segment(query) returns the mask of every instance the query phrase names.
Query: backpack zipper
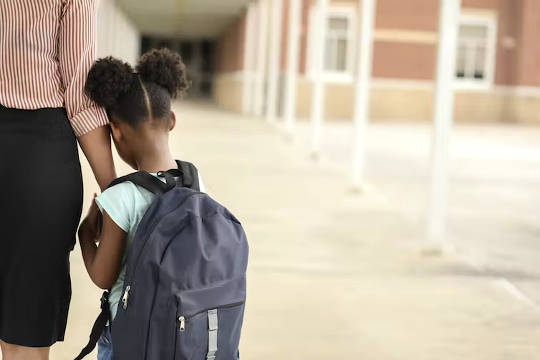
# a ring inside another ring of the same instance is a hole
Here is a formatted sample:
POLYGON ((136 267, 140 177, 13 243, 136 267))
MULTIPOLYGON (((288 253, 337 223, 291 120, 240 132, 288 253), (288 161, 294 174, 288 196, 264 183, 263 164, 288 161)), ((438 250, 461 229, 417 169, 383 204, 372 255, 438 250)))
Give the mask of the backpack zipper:
MULTIPOLYGON (((187 315, 178 317, 179 326, 179 330, 184 333, 186 326, 186 321, 202 313, 206 312, 211 309, 204 309, 206 310, 202 310, 190 315, 187 315)), ((245 301, 240 301, 242 302, 238 302, 221 306, 210 308, 212 309, 216 308, 219 309, 223 309, 235 307, 241 305, 245 303, 245 301)))
POLYGON ((183 316, 181 316, 178 318, 179 322, 179 329, 181 332, 185 331, 185 317, 183 316))
POLYGON ((129 285, 127 286, 126 287, 124 293, 122 297, 123 309, 126 310, 128 305, 129 292, 131 288, 131 286, 129 285))

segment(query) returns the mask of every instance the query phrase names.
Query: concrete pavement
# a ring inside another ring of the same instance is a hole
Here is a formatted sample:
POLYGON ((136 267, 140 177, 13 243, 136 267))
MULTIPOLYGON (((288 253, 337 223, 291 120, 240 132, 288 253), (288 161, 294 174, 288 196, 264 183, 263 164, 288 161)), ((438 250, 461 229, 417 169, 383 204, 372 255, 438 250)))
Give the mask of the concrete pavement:
MULTIPOLYGON (((309 161, 303 143, 305 131, 300 127, 297 143, 286 142, 278 130, 260 120, 223 112, 205 104, 185 103, 177 106, 178 126, 173 135, 173 147, 178 156, 196 163, 212 196, 229 207, 244 224, 251 244, 247 309, 241 347, 242 359, 318 360, 339 359, 453 359, 489 360, 508 359, 540 359, 540 312, 533 296, 523 295, 523 283, 518 288, 512 280, 496 272, 490 272, 469 261, 460 251, 439 257, 425 257, 420 254, 423 236, 423 193, 426 180, 421 171, 423 160, 405 155, 403 169, 412 168, 399 176, 390 155, 400 157, 407 146, 424 133, 426 128, 404 127, 412 138, 399 147, 399 134, 393 141, 384 135, 392 134, 389 125, 376 126, 369 156, 371 160, 368 177, 374 188, 360 195, 349 192, 345 142, 340 141, 341 129, 328 135, 332 146, 319 164, 309 161)), ((86 341, 89 330, 97 312, 99 293, 88 280, 78 249, 72 256, 73 297, 66 342, 53 347, 52 359, 71 359, 86 341)), ((473 221, 477 216, 474 194, 469 194, 471 202, 461 204, 459 229, 451 229, 456 238, 483 236, 473 221)), ((85 198, 87 203, 96 187, 85 162, 85 198)), ((534 293, 538 287, 538 277, 529 270, 532 263, 527 262, 526 281, 534 293)), ((474 179, 463 178, 462 191, 475 184, 474 179)), ((507 228, 508 233, 518 237, 523 233, 507 228)), ((482 241, 469 241, 482 250, 482 241)), ((537 225, 529 230, 538 235, 537 225)), ((128 172, 124 165, 119 172, 128 172)))

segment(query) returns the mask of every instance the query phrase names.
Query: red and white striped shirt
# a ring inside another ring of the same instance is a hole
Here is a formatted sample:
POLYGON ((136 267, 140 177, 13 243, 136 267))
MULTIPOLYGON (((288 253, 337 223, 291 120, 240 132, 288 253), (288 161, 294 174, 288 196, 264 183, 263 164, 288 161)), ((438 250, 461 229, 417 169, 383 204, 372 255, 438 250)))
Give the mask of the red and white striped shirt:
POLYGON ((57 107, 65 107, 75 133, 78 137, 109 122, 105 111, 90 100, 83 92, 87 74, 95 58, 97 0, 0 0, 0 103, 6 107, 22 109, 33 109, 57 107))

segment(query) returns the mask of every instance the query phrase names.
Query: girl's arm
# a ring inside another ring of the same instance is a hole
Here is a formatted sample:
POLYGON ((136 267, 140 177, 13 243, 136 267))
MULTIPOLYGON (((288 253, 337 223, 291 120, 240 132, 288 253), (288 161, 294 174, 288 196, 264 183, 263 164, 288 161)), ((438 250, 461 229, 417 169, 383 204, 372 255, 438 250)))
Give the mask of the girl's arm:
POLYGON ((116 178, 116 174, 111 151, 111 144, 109 128, 108 126, 102 126, 78 137, 78 141, 89 163, 100 188, 103 190, 116 178))
POLYGON ((126 244, 126 234, 109 216, 104 210, 103 215, 103 221, 101 235, 97 236, 99 209, 93 200, 91 207, 87 216, 83 221, 79 229, 79 239, 84 263, 92 281, 99 287, 103 289, 109 289, 114 285, 119 273, 122 259, 126 244), (99 247, 95 244, 99 241, 99 247))

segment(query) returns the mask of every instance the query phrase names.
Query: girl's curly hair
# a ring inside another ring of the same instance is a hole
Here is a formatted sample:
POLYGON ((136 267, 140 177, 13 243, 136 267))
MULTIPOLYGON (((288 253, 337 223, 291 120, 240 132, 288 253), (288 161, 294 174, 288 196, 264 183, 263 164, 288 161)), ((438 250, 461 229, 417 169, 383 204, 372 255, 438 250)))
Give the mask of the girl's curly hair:
POLYGON ((134 70, 129 64, 112 57, 108 57, 97 60, 89 71, 85 87, 85 93, 97 104, 105 108, 113 121, 124 121, 134 126, 143 121, 169 120, 170 116, 171 100, 185 93, 189 85, 186 73, 186 68, 179 54, 164 48, 159 50, 154 49, 141 56, 134 70))
POLYGON ((145 82, 149 82, 157 84, 167 89, 172 98, 176 98, 179 93, 181 96, 188 87, 188 81, 186 75, 186 67, 181 58, 180 54, 173 52, 168 49, 164 48, 159 50, 154 49, 142 55, 136 67, 136 71, 145 82))

